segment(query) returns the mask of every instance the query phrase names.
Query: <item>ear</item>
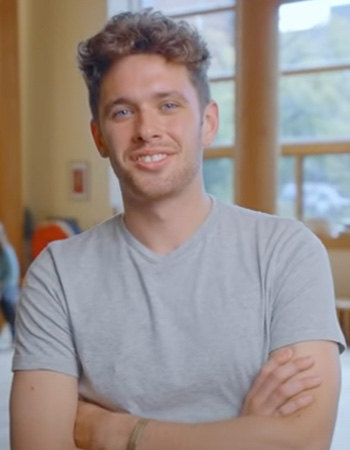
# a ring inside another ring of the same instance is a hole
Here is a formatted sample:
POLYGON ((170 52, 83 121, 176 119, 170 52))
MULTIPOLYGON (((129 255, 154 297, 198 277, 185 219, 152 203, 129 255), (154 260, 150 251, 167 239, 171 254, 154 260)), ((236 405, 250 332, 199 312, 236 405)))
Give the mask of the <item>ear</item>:
POLYGON ((202 143, 204 148, 209 147, 216 137, 219 125, 219 111, 217 103, 211 100, 205 108, 203 116, 202 135, 202 143))
POLYGON ((97 123, 93 120, 91 120, 90 125, 90 129, 96 146, 100 154, 103 158, 107 158, 109 156, 107 148, 99 127, 97 123))

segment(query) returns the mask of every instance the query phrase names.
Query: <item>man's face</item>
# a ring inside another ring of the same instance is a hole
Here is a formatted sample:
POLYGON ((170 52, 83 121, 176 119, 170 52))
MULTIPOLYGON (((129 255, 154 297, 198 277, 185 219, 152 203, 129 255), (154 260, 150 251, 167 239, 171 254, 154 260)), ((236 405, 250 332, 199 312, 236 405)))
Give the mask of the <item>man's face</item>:
POLYGON ((101 155, 110 159, 113 168, 120 182, 124 199, 129 197, 147 200, 156 200, 175 195, 190 186, 202 187, 201 165, 203 148, 211 143, 217 131, 217 105, 212 102, 201 112, 197 92, 191 82, 186 67, 182 65, 168 62, 161 55, 129 55, 116 63, 103 78, 100 93, 98 125, 92 121, 92 132, 97 146, 101 155))

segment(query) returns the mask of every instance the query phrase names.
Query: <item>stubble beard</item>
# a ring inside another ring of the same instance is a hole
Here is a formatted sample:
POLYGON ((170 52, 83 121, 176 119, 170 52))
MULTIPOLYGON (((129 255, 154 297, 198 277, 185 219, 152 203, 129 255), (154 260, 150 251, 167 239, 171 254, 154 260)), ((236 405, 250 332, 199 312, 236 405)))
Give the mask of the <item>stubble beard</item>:
POLYGON ((113 170, 119 181, 123 196, 135 199, 136 200, 146 202, 153 202, 176 196, 193 182, 201 168, 202 160, 202 156, 199 152, 195 160, 191 161, 185 161, 181 167, 166 177, 162 174, 153 174, 127 171, 118 164, 112 164, 113 170))

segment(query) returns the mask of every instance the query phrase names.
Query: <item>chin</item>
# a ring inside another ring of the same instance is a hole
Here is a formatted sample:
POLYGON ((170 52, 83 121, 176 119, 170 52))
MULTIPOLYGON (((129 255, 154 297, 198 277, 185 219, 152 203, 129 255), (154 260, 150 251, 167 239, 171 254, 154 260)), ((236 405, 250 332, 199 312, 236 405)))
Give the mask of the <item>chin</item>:
POLYGON ((165 190, 157 191, 155 190, 149 191, 146 190, 141 192, 136 196, 140 199, 145 202, 154 202, 163 200, 174 197, 178 191, 169 190, 165 190))
POLYGON ((123 184, 125 189, 122 189, 129 197, 139 201, 150 202, 160 201, 166 199, 174 198, 187 188, 195 181, 198 171, 196 170, 188 170, 174 176, 169 175, 155 179, 155 177, 132 177, 124 178, 124 182, 123 184))
POLYGON ((144 202, 155 202, 174 197, 181 192, 183 186, 159 186, 161 185, 153 186, 142 186, 138 185, 140 186, 135 186, 131 189, 128 190, 132 197, 136 199, 141 200, 144 202))

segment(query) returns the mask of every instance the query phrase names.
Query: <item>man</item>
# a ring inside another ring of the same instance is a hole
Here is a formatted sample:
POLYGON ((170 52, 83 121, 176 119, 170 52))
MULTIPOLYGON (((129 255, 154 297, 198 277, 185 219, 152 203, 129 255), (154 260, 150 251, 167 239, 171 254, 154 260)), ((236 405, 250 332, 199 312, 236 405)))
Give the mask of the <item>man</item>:
POLYGON ((243 450, 328 449, 334 425, 339 391, 339 349, 345 345, 335 317, 332 281, 326 252, 314 235, 299 223, 223 204, 204 192, 201 168, 203 149, 212 143, 218 128, 218 106, 210 98, 206 73, 210 57, 201 37, 184 23, 177 24, 158 13, 144 12, 136 14, 124 13, 114 17, 99 34, 79 45, 79 63, 87 84, 92 115, 91 131, 100 155, 109 159, 121 186, 125 212, 72 239, 53 243, 37 258, 28 273, 18 315, 18 336, 13 366, 15 372, 11 400, 11 437, 13 450, 71 450, 77 448, 115 450, 243 450))
POLYGON ((0 307, 3 314, 10 327, 11 335, 13 341, 15 336, 15 317, 16 309, 19 293, 19 287, 20 269, 16 253, 9 241, 3 225, 0 221, 0 307))

